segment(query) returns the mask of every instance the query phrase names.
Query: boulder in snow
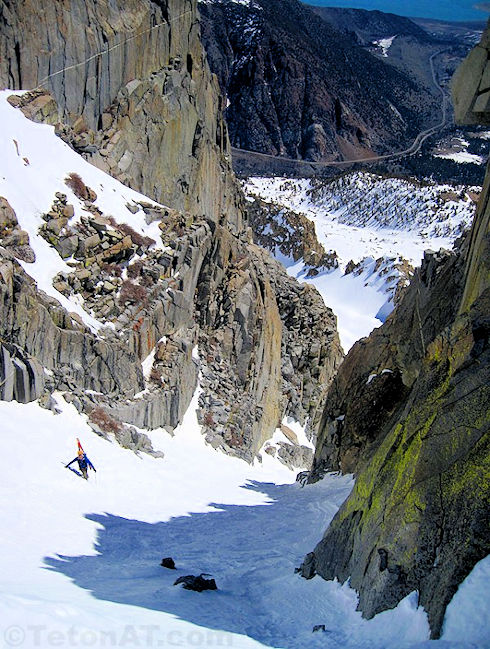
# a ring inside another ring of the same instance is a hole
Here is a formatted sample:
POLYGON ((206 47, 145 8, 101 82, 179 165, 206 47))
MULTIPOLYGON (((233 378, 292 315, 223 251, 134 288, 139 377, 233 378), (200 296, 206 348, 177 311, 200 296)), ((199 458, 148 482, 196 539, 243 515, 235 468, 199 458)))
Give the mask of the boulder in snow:
POLYGON ((202 592, 204 590, 217 590, 216 583, 214 579, 205 579, 206 574, 202 573, 198 576, 190 575, 179 577, 173 584, 176 585, 182 583, 184 589, 193 590, 198 592, 202 592))

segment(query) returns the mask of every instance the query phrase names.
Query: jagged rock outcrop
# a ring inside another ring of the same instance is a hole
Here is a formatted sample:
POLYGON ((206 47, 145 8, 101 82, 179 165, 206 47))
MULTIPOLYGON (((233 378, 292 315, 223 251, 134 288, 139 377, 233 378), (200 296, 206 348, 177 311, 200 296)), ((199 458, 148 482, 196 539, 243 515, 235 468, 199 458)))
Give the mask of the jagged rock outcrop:
MULTIPOLYGON (((225 442, 231 447, 244 445, 257 450, 271 434, 283 416, 288 415, 303 423, 313 415, 323 398, 323 376, 330 382, 342 357, 334 316, 313 287, 299 284, 287 276, 282 266, 256 245, 249 244, 236 249, 214 250, 199 279, 198 305, 201 329, 204 333, 203 347, 206 351, 206 365, 203 369, 203 386, 210 396, 201 396, 202 419, 209 442, 221 445, 225 442), (231 263, 223 269, 223 259, 231 254, 231 263), (219 387, 219 399, 212 394, 219 387)), ((221 246, 227 240, 220 235, 221 246)))
POLYGON ((50 388, 70 390, 76 396, 81 410, 102 409, 106 426, 95 430, 121 437, 121 422, 151 429, 163 426, 171 431, 181 421, 195 389, 199 367, 202 375, 201 422, 208 441, 213 445, 250 460, 287 414, 303 422, 312 415, 323 397, 323 386, 330 381, 342 356, 333 315, 314 288, 296 283, 266 252, 211 221, 202 221, 165 208, 145 207, 149 218, 159 217, 163 249, 154 247, 156 243, 101 213, 91 201, 85 201, 87 215, 73 223, 67 215, 74 212, 65 195, 58 192, 39 232, 63 256, 70 255, 70 271, 55 276, 54 287, 67 297, 77 297, 102 322, 112 325, 95 334, 87 329, 77 314, 68 314, 51 298, 38 292, 33 282, 6 251, 2 255, 0 288, 2 292, 2 339, 13 341, 51 372, 50 388), (144 379, 141 362, 153 353, 150 371, 144 379), (199 361, 192 351, 197 343, 201 357, 199 361))
POLYGON ((471 52, 456 72, 453 78, 453 83, 459 90, 453 93, 455 112, 460 122, 467 124, 490 124, 490 92, 487 81, 490 70, 488 55, 490 48, 490 35, 487 27, 480 42, 471 52))
POLYGON ((86 390, 93 390, 107 394, 122 393, 130 396, 144 388, 141 368, 136 363, 136 355, 114 336, 113 340, 103 339, 87 330, 77 314, 70 314, 54 299, 39 291, 33 281, 11 255, 5 250, 0 248, 0 266, 1 322, 0 337, 8 344, 15 344, 25 353, 36 359, 45 369, 58 373, 58 387, 67 389, 73 385, 86 390))
POLYGON ((6 248, 18 259, 31 263, 35 261, 35 254, 30 245, 28 233, 20 228, 18 222, 15 212, 5 198, 0 196, 0 245, 6 248))
MULTIPOLYGON (((367 618, 396 605, 409 591, 418 590, 420 603, 428 613, 432 637, 439 637, 446 607, 458 586, 477 562, 488 554, 490 441, 490 211, 489 206, 490 176, 488 172, 471 232, 455 252, 428 253, 397 308, 384 325, 357 343, 347 356, 327 396, 315 455, 313 479, 329 469, 356 473, 356 485, 304 567, 304 576, 311 577, 315 572, 328 579, 347 580, 359 593, 359 607, 367 618)), ((465 92, 466 86, 459 76, 455 92, 465 92)))
POLYGON ((253 231, 255 243, 269 250, 277 257, 281 256, 287 259, 291 259, 295 262, 303 260, 305 265, 309 270, 309 275, 314 276, 320 271, 334 268, 338 266, 338 261, 336 251, 327 252, 316 236, 314 223, 304 215, 287 209, 280 205, 264 201, 258 197, 248 198, 247 205, 247 211, 248 221, 253 231))
POLYGON ((433 122, 438 109, 435 93, 428 82, 415 81, 413 76, 392 67, 360 47, 352 33, 341 33, 298 0, 256 0, 247 3, 227 0, 221 2, 201 2, 199 6, 202 19, 203 40, 212 69, 217 75, 229 102, 226 112, 233 147, 269 154, 309 160, 362 158, 394 148, 398 151, 401 142, 407 142, 425 124, 433 122))
POLYGON ((0 85, 14 89, 37 89, 35 113, 38 119, 58 124, 58 131, 82 153, 103 169, 154 199, 181 210, 189 210, 217 221, 225 215, 230 226, 239 229, 241 223, 239 194, 230 171, 227 131, 222 115, 223 101, 215 78, 211 75, 201 46, 196 0, 128 0, 107 1, 65 0, 28 2, 3 2, 0 6, 1 31, 0 48, 0 85), (56 111, 49 96, 40 93, 41 88, 50 91, 57 106, 56 111))

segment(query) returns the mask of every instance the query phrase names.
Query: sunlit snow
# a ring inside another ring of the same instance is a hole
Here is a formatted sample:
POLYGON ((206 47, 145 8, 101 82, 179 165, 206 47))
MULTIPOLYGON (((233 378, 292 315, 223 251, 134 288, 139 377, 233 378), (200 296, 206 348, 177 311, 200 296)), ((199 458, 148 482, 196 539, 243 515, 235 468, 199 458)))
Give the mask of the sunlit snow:
MULTIPOLYGON (((163 430, 147 431, 155 449, 164 453, 163 459, 135 453, 96 435, 73 406, 56 393, 59 415, 37 405, 0 402, 2 477, 0 483, 0 513, 3 530, 0 557, 0 636, 5 647, 84 647, 229 646, 246 649, 255 647, 377 649, 473 649, 487 646, 488 612, 484 595, 488 579, 488 562, 482 562, 464 582, 449 607, 442 641, 428 642, 428 621, 413 592, 396 607, 366 622, 357 610, 357 595, 348 586, 316 578, 308 582, 295 573, 305 554, 312 550, 353 485, 352 477, 329 475, 317 484, 300 487, 293 472, 264 452, 253 466, 217 451, 205 444, 196 416, 198 390, 174 436, 163 430), (212 573, 219 590, 196 593, 172 585, 178 575, 212 573), (63 466, 75 457, 77 436, 97 470, 86 482, 63 466), (173 556, 178 568, 172 572, 159 566, 162 557, 173 556), (325 632, 311 633, 316 624, 325 624, 325 632)), ((92 167, 55 136, 53 128, 32 123, 6 102, 9 91, 0 93, 1 145, 0 192, 12 205, 22 228, 28 231, 37 262, 22 265, 41 287, 70 311, 76 311, 94 331, 101 325, 78 305, 53 289, 52 278, 67 265, 38 234, 42 213, 50 209, 56 190, 65 193, 75 208, 75 221, 83 214, 83 206, 64 183, 67 173, 76 172, 96 191, 99 209, 160 242, 155 224, 147 226, 142 210, 133 215, 125 203, 152 202, 92 167)), ((370 277, 369 262, 359 279, 351 278, 353 296, 357 291, 358 312, 373 307, 376 278, 370 277)), ((311 445, 297 423, 284 419, 302 444, 311 445)), ((331 301, 339 284, 332 273, 331 301)), ((329 275, 317 278, 328 292, 329 275)), ((151 355, 142 363, 146 374, 149 370, 151 355)), ((284 441, 284 434, 277 431, 275 439, 284 441)), ((353 328, 351 340, 360 333, 353 328)))
POLYGON ((95 204, 104 214, 113 216, 117 221, 129 223, 134 229, 154 239, 157 245, 162 246, 157 223, 146 224, 142 208, 135 215, 127 208, 127 204, 135 204, 142 200, 147 204, 156 204, 152 200, 128 188, 87 162, 54 134, 54 127, 35 123, 27 119, 20 110, 11 106, 6 100, 10 95, 23 93, 6 90, 0 92, 0 146, 2 153, 0 157, 0 196, 6 197, 14 210, 21 228, 28 232, 31 246, 36 254, 36 263, 20 262, 26 271, 36 282, 39 288, 59 301, 68 311, 77 313, 88 327, 96 331, 103 325, 85 311, 77 299, 65 297, 53 287, 53 277, 60 272, 71 270, 55 249, 39 235, 39 227, 43 224, 42 215, 50 210, 57 191, 67 195, 68 202, 74 206, 75 213, 70 222, 74 223, 85 213, 83 203, 64 182, 70 172, 78 173, 86 184, 97 193, 95 204))

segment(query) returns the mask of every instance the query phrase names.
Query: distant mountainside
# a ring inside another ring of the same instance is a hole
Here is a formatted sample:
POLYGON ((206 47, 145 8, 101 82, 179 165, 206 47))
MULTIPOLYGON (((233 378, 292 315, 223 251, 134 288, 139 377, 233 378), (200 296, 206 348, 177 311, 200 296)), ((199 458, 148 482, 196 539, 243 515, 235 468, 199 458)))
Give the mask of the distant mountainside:
POLYGON ((425 43, 433 41, 429 34, 411 19, 390 13, 385 13, 377 10, 353 9, 333 7, 324 7, 310 6, 309 8, 316 14, 336 28, 342 31, 355 33, 361 44, 365 45, 377 38, 391 37, 395 35, 409 36, 425 43))
MULTIPOLYGON (((229 102, 226 113, 232 146, 274 155, 313 160, 358 158, 400 148, 431 122, 438 109, 439 98, 435 96, 429 81, 425 83, 390 65, 361 47, 353 34, 340 31, 297 0, 254 0, 239 3, 228 0, 201 0, 200 5, 202 35, 211 69, 216 73, 229 102)), ((413 23, 400 18, 401 24, 408 25, 422 39, 424 32, 413 23)))
POLYGON ((384 62, 393 66, 420 84, 432 86, 433 80, 429 57, 433 54, 438 54, 434 61, 437 78, 443 85, 453 74, 470 49, 478 42, 485 25, 484 23, 452 23, 445 21, 436 21, 428 19, 414 19, 374 10, 310 6, 311 10, 336 29, 354 36, 358 43, 372 53, 383 58, 384 62))

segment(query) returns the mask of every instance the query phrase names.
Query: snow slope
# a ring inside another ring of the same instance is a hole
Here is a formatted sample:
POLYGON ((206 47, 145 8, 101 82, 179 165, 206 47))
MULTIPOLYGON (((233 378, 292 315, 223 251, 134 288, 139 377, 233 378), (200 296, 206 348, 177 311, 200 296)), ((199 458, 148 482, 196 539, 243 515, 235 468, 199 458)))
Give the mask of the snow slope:
POLYGON ((263 178, 251 177, 244 186, 246 194, 259 196, 264 200, 282 205, 288 209, 302 213, 315 223, 317 237, 327 250, 336 250, 342 267, 350 260, 357 262, 366 257, 396 256, 401 255, 415 266, 419 264, 426 249, 452 248, 453 242, 470 223, 474 214, 475 207, 468 195, 468 188, 445 185, 421 185, 401 179, 385 178, 364 172, 353 172, 331 182, 316 184, 309 179, 263 178))
POLYGON ((379 48, 383 57, 388 57, 388 51, 396 37, 396 35, 391 37, 381 39, 377 41, 373 41, 373 45, 379 48))
POLYGON ((323 297, 325 304, 333 310, 337 317, 337 324, 341 343, 346 354, 357 340, 368 335, 375 328, 383 323, 393 308, 393 302, 386 285, 385 278, 374 270, 376 264, 374 258, 368 258, 363 265, 363 270, 358 276, 352 273, 347 275, 339 268, 329 271, 323 272, 312 278, 307 277, 307 270, 302 262, 287 267, 288 273, 300 281, 305 281, 315 286, 323 297))
POLYGON ((251 177, 244 184, 245 194, 305 215, 314 222, 318 240, 327 251, 335 251, 339 260, 339 267, 308 279, 306 266, 278 254, 277 258, 285 265, 290 275, 315 285, 338 318, 338 326, 342 344, 346 352, 359 338, 366 336, 384 321, 393 308, 393 291, 400 273, 394 268, 405 260, 415 267, 419 265, 426 249, 452 248, 454 241, 471 222, 475 207, 469 195, 469 188, 434 185, 423 185, 395 178, 384 178, 364 172, 353 172, 330 182, 316 182, 309 179, 296 179, 251 177), (343 274, 350 260, 363 265, 359 274, 343 274), (379 269, 374 263, 381 258, 379 269))
POLYGON ((348 587, 316 578, 308 582, 293 573, 351 489, 351 478, 328 476, 320 483, 302 488, 293 481, 295 475, 264 453, 263 463, 252 466, 219 453, 203 443, 195 413, 197 394, 174 438, 162 430, 151 433, 154 446, 165 453, 165 459, 140 456, 96 436, 74 408, 57 395, 61 415, 42 409, 36 404, 0 403, 2 475, 0 486, 1 517, 4 531, 0 555, 0 634, 6 646, 116 646, 139 647, 167 646, 300 647, 349 647, 363 649, 434 647, 453 649, 483 647, 486 603, 482 601, 482 590, 488 583, 488 562, 473 573, 460 589, 458 610, 448 616, 446 642, 427 642, 428 624, 422 609, 416 609, 416 595, 409 596, 395 609, 366 622, 355 609, 357 598, 348 587), (77 434, 98 472, 86 482, 62 466, 75 455, 77 434), (178 575, 212 573, 220 590, 196 593, 172 586, 178 575), (169 572, 158 564, 163 556, 173 556, 178 570, 169 572), (311 633, 315 624, 325 624, 327 632, 311 633))

